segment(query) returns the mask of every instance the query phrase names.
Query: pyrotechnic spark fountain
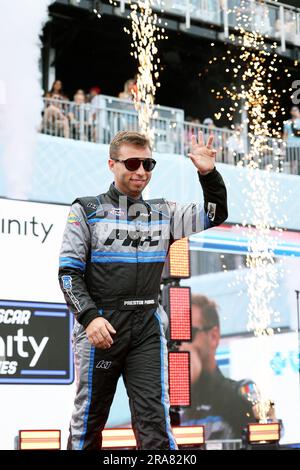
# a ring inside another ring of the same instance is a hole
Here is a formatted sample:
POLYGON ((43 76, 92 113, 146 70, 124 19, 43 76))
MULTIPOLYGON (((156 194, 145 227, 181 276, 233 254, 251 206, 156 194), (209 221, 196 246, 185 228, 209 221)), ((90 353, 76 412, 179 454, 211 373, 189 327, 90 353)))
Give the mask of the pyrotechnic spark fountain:
POLYGON ((158 81, 160 60, 158 54, 157 41, 168 38, 164 35, 165 30, 159 26, 160 21, 156 13, 152 12, 152 0, 140 0, 131 3, 131 12, 130 16, 131 22, 131 30, 124 28, 125 32, 132 36, 131 50, 131 54, 138 62, 138 69, 136 89, 134 96, 135 107, 138 113, 139 125, 140 130, 148 136, 153 144, 154 138, 154 133, 151 124, 151 120, 154 116, 154 104, 156 89, 160 84, 158 81))
MULTIPOLYGON (((262 33, 267 16, 267 7, 263 0, 259 4, 243 0, 232 11, 236 18, 236 34, 231 35, 232 42, 239 45, 239 53, 236 58, 229 49, 222 59, 225 63, 229 61, 225 72, 233 74, 236 85, 217 92, 216 98, 229 97, 231 104, 227 113, 228 120, 232 122, 237 111, 248 116, 243 126, 248 125, 248 150, 238 165, 246 167, 247 171, 243 173, 243 178, 247 177, 247 184, 243 194, 247 201, 248 211, 243 215, 245 222, 243 226, 247 226, 247 221, 252 220, 252 226, 248 225, 247 235, 249 240, 246 264, 248 269, 245 277, 249 301, 248 306, 248 328, 258 339, 258 347, 265 352, 270 345, 268 338, 273 335, 272 324, 279 320, 279 313, 272 308, 272 301, 275 297, 279 277, 282 273, 275 263, 274 250, 282 230, 277 228, 284 225, 284 217, 280 220, 275 220, 276 208, 279 196, 278 186, 275 179, 271 177, 271 170, 280 171, 279 155, 274 151, 274 138, 280 139, 278 115, 285 113, 280 104, 280 95, 272 84, 274 77, 279 75, 278 64, 282 62, 276 54, 277 44, 267 45, 262 33), (260 171, 261 166, 266 171, 260 171)), ((270 378, 265 370, 259 374, 260 397, 257 408, 261 421, 266 420, 270 407, 269 392, 270 378)), ((221 108, 220 118, 226 108, 221 108)), ((217 62, 215 57, 210 63, 217 62)))

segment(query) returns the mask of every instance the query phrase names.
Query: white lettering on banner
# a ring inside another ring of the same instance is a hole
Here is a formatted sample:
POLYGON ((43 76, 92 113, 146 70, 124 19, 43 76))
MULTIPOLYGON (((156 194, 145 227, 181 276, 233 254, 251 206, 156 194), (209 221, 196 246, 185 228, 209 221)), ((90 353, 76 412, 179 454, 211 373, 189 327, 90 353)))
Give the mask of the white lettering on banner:
POLYGON ((37 222, 34 215, 30 221, 14 219, 6 219, 2 218, 0 221, 1 222, 0 227, 0 233, 7 235, 17 235, 32 236, 42 238, 41 243, 44 243, 53 227, 53 223, 47 227, 46 227, 43 222, 37 222))
POLYGON ((9 309, 0 309, 0 325, 1 323, 8 324, 24 324, 28 325, 29 324, 29 320, 31 316, 31 312, 30 310, 26 310, 16 309, 17 310, 9 309))
POLYGON ((15 361, 1 361, 0 359, 0 375, 4 375, 7 374, 12 375, 16 373, 16 371, 18 363, 15 361))
POLYGON ((32 360, 29 365, 30 367, 34 367, 38 361, 49 339, 49 337, 44 337, 39 345, 37 343, 35 340, 35 338, 31 336, 28 337, 28 338, 34 350, 35 354, 32 360))
POLYGON ((24 349, 24 343, 29 343, 33 350, 34 354, 28 367, 34 367, 37 363, 50 337, 44 337, 39 344, 38 344, 33 336, 27 336, 29 337, 23 335, 23 329, 19 329, 16 336, 12 336, 10 335, 6 337, 6 342, 0 335, 0 358, 12 357, 14 353, 14 341, 17 345, 17 353, 19 356, 24 358, 29 357, 29 352, 24 349))

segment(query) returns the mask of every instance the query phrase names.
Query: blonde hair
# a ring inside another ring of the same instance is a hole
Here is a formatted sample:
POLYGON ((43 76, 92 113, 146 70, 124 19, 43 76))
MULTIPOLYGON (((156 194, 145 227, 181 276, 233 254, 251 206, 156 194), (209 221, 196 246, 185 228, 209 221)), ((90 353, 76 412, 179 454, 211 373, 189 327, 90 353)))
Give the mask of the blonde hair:
POLYGON ((110 157, 117 157, 119 153, 120 147, 124 144, 130 144, 139 147, 144 148, 148 147, 151 152, 151 145, 149 139, 143 134, 139 132, 133 131, 119 131, 110 143, 109 152, 110 157))

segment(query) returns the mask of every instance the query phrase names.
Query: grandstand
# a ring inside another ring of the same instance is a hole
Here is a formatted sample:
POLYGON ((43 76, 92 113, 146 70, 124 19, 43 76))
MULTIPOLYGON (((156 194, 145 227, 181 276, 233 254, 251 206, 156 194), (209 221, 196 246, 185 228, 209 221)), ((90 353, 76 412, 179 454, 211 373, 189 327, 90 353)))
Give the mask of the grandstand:
MULTIPOLYGON (((136 74, 136 64, 129 56, 130 41, 122 30, 128 23, 129 8, 127 2, 97 2, 90 0, 59 0, 50 5, 50 19, 44 29, 42 63, 44 91, 49 90, 55 77, 61 79, 69 101, 61 104, 67 116, 72 108, 77 114, 77 122, 69 125, 68 136, 74 139, 106 144, 115 133, 122 129, 136 129, 138 124, 137 114, 132 103, 120 100, 117 96, 126 80, 136 74), (102 92, 96 106, 89 104, 75 104, 72 97, 79 87, 87 91, 94 85, 100 86, 102 92), (93 10, 101 12, 101 20, 94 14, 93 10)), ((160 42, 160 53, 163 66, 161 73, 161 86, 157 92, 157 105, 153 126, 155 134, 155 149, 159 152, 186 154, 188 137, 198 129, 214 133, 219 162, 235 164, 242 159, 243 153, 233 154, 228 143, 233 134, 230 123, 223 117, 209 128, 202 122, 207 118, 213 118, 219 107, 212 95, 210 90, 229 83, 222 64, 207 65, 212 56, 221 56, 229 45, 229 36, 234 30, 236 23, 233 7, 237 4, 235 0, 191 0, 187 3, 174 0, 161 2, 157 0, 154 4, 165 22, 170 40, 160 42)), ((270 44, 275 40, 278 44, 277 53, 281 55, 283 62, 282 67, 285 71, 280 82, 280 89, 289 90, 293 81, 297 79, 297 61, 300 57, 299 53, 300 35, 300 8, 267 0, 262 33, 270 44)), ((262 169, 269 165, 274 154, 273 166, 275 170, 299 175, 300 150, 296 147, 287 147, 285 142, 272 138, 260 163, 262 169)), ((45 117, 42 121, 40 132, 55 136, 64 136, 62 121, 55 116, 51 118, 45 117)), ((290 103, 290 92, 282 96, 282 106, 287 112, 281 118, 281 126, 289 116, 290 103)), ((252 26, 259 30, 259 9, 252 26)), ((244 150, 248 144, 246 131, 242 135, 244 150)), ((45 98, 45 111, 51 103, 45 98)))
MULTIPOLYGON (((88 89, 98 83, 105 95, 116 96, 121 90, 125 81, 136 73, 136 64, 129 55, 130 39, 123 31, 123 27, 129 25, 128 16, 129 10, 125 2, 116 7, 107 2, 100 2, 101 20, 92 12, 97 2, 84 0, 71 2, 65 0, 53 3, 50 7, 50 19, 44 30, 42 64, 44 90, 48 90, 51 86, 55 76, 63 81, 65 91, 70 99, 78 88, 88 89)), ((211 22, 211 15, 203 8, 223 4, 223 0, 196 0, 193 4, 203 6, 195 20, 191 20, 191 26, 187 28, 184 20, 186 16, 166 9, 161 16, 170 40, 160 42, 160 55, 163 68, 161 72, 161 87, 157 93, 157 103, 166 106, 183 108, 188 116, 198 117, 202 120, 214 114, 215 108, 214 100, 210 96, 210 90, 218 85, 221 73, 225 85, 227 81, 222 67, 215 64, 208 74, 207 65, 212 56, 218 56, 223 54, 230 42, 225 33, 223 22, 218 25, 211 22), (216 44, 213 50, 209 44, 216 44)), ((283 69, 287 69, 297 79, 297 67, 294 62, 300 59, 297 43, 299 24, 299 9, 284 6, 274 2, 266 3, 271 6, 268 12, 270 17, 269 22, 274 31, 274 36, 269 33, 269 44, 276 40, 278 44, 277 52, 283 59, 283 69), (293 17, 288 26, 295 34, 282 34, 280 26, 287 28, 284 18, 293 17), (283 19, 279 21, 279 10, 283 19)), ((234 19, 228 24, 228 35, 234 32, 234 19)), ((282 76, 282 86, 287 88, 291 81, 282 76)), ((179 1, 177 5, 186 5, 179 1)), ((221 127, 227 124, 221 121, 221 127)), ((231 12, 227 16, 231 18, 231 12)))

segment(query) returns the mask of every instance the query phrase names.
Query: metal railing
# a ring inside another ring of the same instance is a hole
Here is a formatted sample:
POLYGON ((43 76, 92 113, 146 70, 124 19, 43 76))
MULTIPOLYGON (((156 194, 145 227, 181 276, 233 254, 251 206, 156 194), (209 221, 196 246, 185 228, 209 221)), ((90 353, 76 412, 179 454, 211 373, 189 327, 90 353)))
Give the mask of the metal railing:
MULTIPOLYGON (((249 14, 249 29, 255 30, 263 35, 276 40, 280 43, 282 52, 286 51, 286 41, 299 47, 300 43, 300 8, 285 5, 273 0, 267 0, 263 3, 259 0, 244 0, 243 14, 244 18, 249 14)), ((163 10, 177 16, 185 17, 185 28, 190 29, 192 20, 217 25, 223 28, 225 38, 229 36, 229 27, 234 28, 237 24, 237 17, 240 10, 241 0, 153 0, 153 8, 159 11, 163 10)), ((125 4, 130 2, 127 0, 120 0, 120 7, 121 11, 125 12, 125 4)))
MULTIPOLYGON (((286 50, 286 41, 297 46, 300 44, 300 8, 284 5, 277 2, 267 0, 263 3, 258 0, 244 0, 244 7, 242 12, 240 8, 241 0, 221 0, 227 5, 227 16, 228 25, 233 28, 237 26, 238 18, 241 13, 248 24, 246 29, 255 31, 280 43, 282 52, 286 50)), ((224 8, 224 16, 226 11, 224 8)))
MULTIPOLYGON (((281 47, 282 52, 286 52, 286 43, 288 42, 296 46, 300 46, 300 7, 295 7, 283 4, 275 0, 265 0, 263 4, 260 0, 243 0, 245 7, 243 12, 246 16, 250 12, 250 20, 249 28, 254 29, 262 34, 278 41, 281 47)), ((241 0, 152 0, 153 7, 157 12, 164 11, 178 17, 184 18, 186 30, 191 27, 191 21, 200 21, 207 24, 219 26, 223 31, 226 38, 229 36, 229 28, 234 28, 237 24, 237 15, 241 5, 241 0)), ((92 8, 92 0, 58 0, 63 3, 68 3, 79 7, 92 8)), ((115 12, 124 14, 126 7, 130 2, 130 0, 114 0, 113 5, 118 7, 115 12)))
POLYGON ((247 21, 249 30, 254 30, 267 37, 277 40, 281 45, 282 52, 286 50, 286 41, 298 46, 300 43, 300 8, 285 5, 271 0, 267 0, 263 3, 259 0, 244 0, 242 12, 241 9, 241 0, 188 0, 190 12, 188 14, 193 19, 200 19, 205 22, 218 24, 224 26, 225 37, 228 37, 229 33, 228 28, 233 28, 237 26, 237 19, 240 11, 247 21))
MULTIPOLYGON (((139 130, 138 115, 132 102, 112 97, 103 95, 99 96, 98 107, 91 104, 79 104, 54 98, 50 98, 44 99, 44 108, 40 132, 56 136, 98 143, 108 144, 116 133, 121 130, 139 130)), ((156 106, 154 112, 154 116, 151 123, 154 132, 155 142, 154 140, 155 149, 160 152, 183 154, 183 134, 184 112, 180 109, 156 106)))
MULTIPOLYGON (((267 0, 263 3, 259 0, 244 0, 243 16, 249 14, 249 29, 254 29, 263 35, 271 38, 277 40, 280 44, 283 53, 286 49, 286 41, 296 46, 300 46, 300 8, 282 4, 273 0, 267 0)), ((177 16, 185 17, 185 26, 188 30, 191 26, 191 20, 200 21, 205 23, 214 24, 223 28, 225 38, 229 36, 229 27, 234 28, 237 24, 237 18, 241 4, 241 0, 153 0, 153 8, 159 11, 163 10, 177 16)), ((120 0, 120 6, 121 12, 125 12, 125 4, 130 2, 124 0, 120 0)))
MULTIPOLYGON (((184 143, 184 155, 188 152, 190 140, 191 136, 201 130, 206 138, 210 135, 214 135, 214 147, 217 152, 217 162, 235 165, 246 166, 248 162, 246 155, 249 147, 249 140, 247 134, 235 132, 229 129, 206 126, 199 124, 193 124, 184 122, 184 132, 185 136, 184 143)), ((286 142, 282 140, 272 138, 266 142, 262 151, 260 157, 257 161, 258 167, 263 170, 271 169, 270 170, 284 173, 300 175, 300 137, 298 147, 294 147, 288 146, 286 142)))
POLYGON ((190 20, 193 19, 215 24, 220 26, 222 23, 222 4, 221 0, 157 0, 153 0, 153 8, 157 10, 163 9, 167 12, 177 15, 184 16, 186 19, 186 26, 189 27, 190 20))
MULTIPOLYGON (((40 131, 49 135, 96 143, 109 144, 116 133, 123 130, 139 130, 138 115, 132 102, 108 96, 100 95, 98 105, 82 104, 51 98, 44 99, 44 107, 40 131)), ((226 128, 220 128, 213 126, 207 126, 184 121, 184 112, 180 109, 156 106, 153 119, 151 124, 154 132, 154 148, 156 152, 186 155, 189 151, 191 136, 197 134, 200 129, 203 133, 205 138, 209 135, 214 135, 214 147, 217 151, 217 161, 233 165, 244 165, 248 146, 247 135, 237 133, 226 128)), ((282 140, 270 139, 258 163, 260 169, 270 168, 275 171, 300 175, 300 137, 299 140, 299 147, 290 147, 282 140)))

